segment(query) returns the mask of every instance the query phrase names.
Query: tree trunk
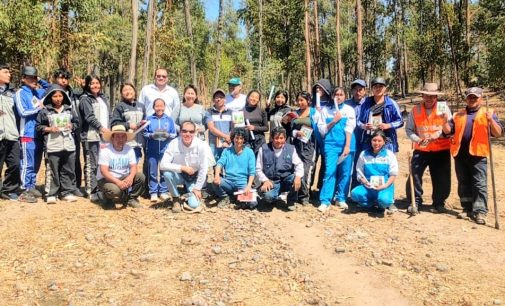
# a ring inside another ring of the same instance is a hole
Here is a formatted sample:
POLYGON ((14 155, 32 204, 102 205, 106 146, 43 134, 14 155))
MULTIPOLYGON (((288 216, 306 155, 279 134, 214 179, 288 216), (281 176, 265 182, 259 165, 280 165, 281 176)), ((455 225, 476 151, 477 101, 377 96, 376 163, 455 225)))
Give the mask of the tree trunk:
POLYGON ((320 53, 320 42, 319 23, 318 2, 318 0, 313 0, 314 6, 314 27, 315 35, 314 58, 315 74, 316 78, 320 78, 323 73, 322 72, 322 67, 320 53))
POLYGON ((362 17, 361 0, 356 0, 356 8, 357 30, 357 75, 358 73, 357 77, 362 78, 364 78, 365 70, 364 72, 363 49, 363 24, 362 17))
POLYGON ((340 31, 340 0, 335 0, 336 6, 336 11, 335 16, 336 14, 336 53, 337 51, 336 57, 337 61, 336 80, 336 84, 340 87, 344 86, 343 85, 343 66, 341 50, 340 31))
POLYGON ((311 60, 310 47, 309 26, 309 13, 308 0, 305 0, 305 6, 304 4, 305 13, 304 11, 305 20, 304 37, 305 35, 306 51, 305 57, 306 65, 306 90, 310 90, 312 82, 311 77, 311 60))
POLYGON ((132 30, 131 51, 131 55, 129 65, 129 69, 128 80, 133 83, 135 82, 136 62, 137 51, 138 35, 138 0, 131 0, 132 10, 132 30))
POLYGON ((149 0, 148 7, 148 15, 146 31, 144 59, 143 64, 143 69, 142 86, 146 86, 149 73, 149 67, 151 48, 151 39, 152 29, 154 14, 154 0, 149 0))
POLYGON ((259 0, 259 50, 258 71, 258 88, 261 92, 263 88, 263 73, 262 75, 263 69, 263 0, 259 0))
POLYGON ((453 73, 454 81, 456 84, 456 90, 460 98, 462 95, 462 91, 460 81, 459 71, 454 42, 453 38, 453 34, 452 27, 448 13, 446 12, 445 5, 445 0, 442 0, 441 3, 443 7, 442 6, 442 11, 445 17, 446 21, 447 30, 449 38, 449 45, 451 50, 451 54, 453 73))
POLYGON ((69 48, 70 50, 69 41, 70 36, 69 23, 69 0, 61 0, 60 21, 60 63, 61 67, 68 68, 69 66, 69 48))
POLYGON ((191 12, 190 4, 189 0, 184 0, 184 7, 185 19, 187 34, 190 41, 190 48, 189 59, 191 75, 192 83, 193 85, 198 86, 197 82, 196 63, 194 51, 194 41, 192 29, 191 19, 191 15, 190 10, 191 12))
POLYGON ((214 84, 212 90, 213 90, 219 87, 219 78, 221 61, 222 39, 222 34, 224 9, 224 0, 219 0, 219 12, 217 30, 216 37, 217 35, 216 44, 216 54, 215 63, 214 84))

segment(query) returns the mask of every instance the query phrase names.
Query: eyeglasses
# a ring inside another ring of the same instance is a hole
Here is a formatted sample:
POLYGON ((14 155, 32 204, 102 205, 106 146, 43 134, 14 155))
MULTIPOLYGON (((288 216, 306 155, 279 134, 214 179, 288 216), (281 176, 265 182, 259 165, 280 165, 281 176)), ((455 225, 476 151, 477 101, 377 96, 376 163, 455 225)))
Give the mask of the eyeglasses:
POLYGON ((186 134, 186 133, 193 134, 195 133, 195 130, 189 130, 183 129, 182 128, 181 133, 186 134))
POLYGON ((167 75, 156 75, 156 78, 163 78, 163 79, 167 78, 167 75))

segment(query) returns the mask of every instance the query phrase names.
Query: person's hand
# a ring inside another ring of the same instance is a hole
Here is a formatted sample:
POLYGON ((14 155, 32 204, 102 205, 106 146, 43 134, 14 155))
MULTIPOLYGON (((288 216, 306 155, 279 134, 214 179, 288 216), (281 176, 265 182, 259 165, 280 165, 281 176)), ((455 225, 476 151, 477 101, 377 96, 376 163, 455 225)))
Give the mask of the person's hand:
POLYGON ((51 133, 55 133, 59 132, 59 128, 55 126, 51 127, 47 127, 46 129, 46 132, 51 133))
POLYGON ((342 117, 342 114, 338 111, 336 112, 335 113, 332 121, 335 123, 339 122, 342 117))
POLYGON ((218 175, 214 177, 213 183, 218 186, 220 186, 221 180, 221 176, 218 175))
POLYGON ((444 123, 447 123, 449 119, 449 114, 445 112, 444 112, 441 114, 440 115, 441 118, 442 116, 444 123))
POLYGON ((251 125, 246 125, 246 129, 250 131, 253 131, 255 128, 255 126, 251 125))
POLYGON ((123 181, 127 186, 128 187, 132 186, 133 182, 133 178, 134 177, 128 176, 124 179, 123 180, 123 181))
POLYGON ((489 122, 494 119, 493 118, 494 111, 487 111, 486 114, 487 119, 489 122))
POLYGON ((391 128, 391 124, 385 123, 380 123, 378 126, 380 130, 386 130, 391 128))
POLYGON ((388 188, 386 187, 389 187, 384 184, 381 185, 373 188, 378 191, 388 188))
POLYGON ((129 186, 123 181, 119 181, 116 185, 122 190, 124 190, 128 189, 129 186))
POLYGON ((103 127, 99 129, 101 130, 100 131, 103 135, 103 133, 107 133, 111 131, 107 128, 103 127))
POLYGON ((372 130, 373 129, 373 125, 370 123, 366 123, 365 126, 365 130, 372 130))
POLYGON ((297 131, 296 133, 296 137, 299 138, 303 137, 304 135, 301 131, 297 131))
POLYGON ((281 123, 286 125, 287 124, 289 123, 289 119, 288 116, 284 116, 283 118, 282 116, 281 123))
POLYGON ((295 191, 298 191, 301 187, 301 177, 296 176, 294 180, 293 186, 295 191))
POLYGON ((349 155, 350 151, 350 147, 349 146, 345 146, 342 154, 340 155, 344 157, 348 155, 349 155))
POLYGON ((224 138, 224 139, 227 143, 231 143, 232 142, 231 139, 230 135, 226 135, 224 138))
POLYGON ((260 189, 262 192, 266 192, 270 191, 273 187, 273 183, 269 180, 268 180, 264 182, 260 188, 260 189))
POLYGON ((319 111, 321 111, 321 107, 320 106, 316 106, 317 111, 321 112, 319 111))
POLYGON ((251 186, 247 185, 244 190, 244 195, 247 196, 248 196, 251 191, 251 186))
POLYGON ((130 122, 129 127, 131 130, 136 130, 138 128, 137 124, 133 123, 131 123, 130 122))
POLYGON ((202 199, 202 195, 201 190, 193 189, 192 192, 199 201, 202 199))
POLYGON ((181 171, 186 173, 191 176, 192 175, 196 172, 195 169, 189 166, 182 166, 181 169, 181 171))
POLYGON ((431 139, 427 138, 423 138, 417 143, 421 146, 426 146, 430 143, 431 139))

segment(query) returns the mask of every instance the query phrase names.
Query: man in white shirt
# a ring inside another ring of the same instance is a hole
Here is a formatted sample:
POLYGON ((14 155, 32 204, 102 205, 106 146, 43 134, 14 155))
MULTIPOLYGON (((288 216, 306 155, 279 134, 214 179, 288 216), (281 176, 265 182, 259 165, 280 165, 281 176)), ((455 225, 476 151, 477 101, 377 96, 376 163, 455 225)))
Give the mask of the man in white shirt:
POLYGON ((304 174, 304 170, 303 163, 297 154, 294 146, 290 144, 286 144, 286 130, 282 127, 277 127, 272 130, 272 141, 268 144, 264 144, 259 150, 256 162, 256 175, 261 183, 260 190, 263 198, 267 203, 271 203, 277 200, 286 201, 289 210, 295 210, 295 203, 298 197, 298 191, 301 186, 301 181, 304 174))
POLYGON ((172 112, 180 103, 179 94, 172 86, 167 85, 168 81, 168 73, 166 69, 160 68, 155 71, 155 80, 154 84, 150 84, 143 87, 140 94, 139 98, 139 102, 143 103, 146 108, 146 116, 148 117, 154 114, 153 102, 158 98, 164 99, 165 103, 165 113, 170 117, 172 112))
POLYGON ((226 108, 232 111, 242 111, 246 104, 246 95, 241 93, 242 85, 240 78, 236 77, 238 78, 233 78, 229 80, 228 85, 229 90, 229 94, 227 94, 225 98, 226 108))
POLYGON ((206 181, 209 162, 209 158, 211 158, 210 149, 207 143, 195 136, 196 130, 196 125, 190 121, 186 121, 181 124, 180 136, 170 142, 165 152, 160 164, 160 168, 164 173, 164 177, 169 191, 173 198, 173 204, 172 211, 175 213, 181 212, 181 196, 176 186, 183 184, 189 193, 186 197, 188 204, 184 204, 183 208, 191 212, 200 212, 202 209, 201 201, 202 195, 201 191, 206 181))
POLYGON ((132 140, 135 136, 133 133, 127 133, 124 125, 117 125, 112 127, 110 132, 103 134, 104 141, 111 142, 104 148, 100 150, 98 163, 99 169, 97 174, 98 186, 102 192, 105 198, 103 205, 104 209, 115 209, 115 202, 125 201, 127 205, 136 208, 143 208, 137 199, 141 195, 144 190, 145 176, 141 173, 137 171, 137 166, 136 157, 133 149, 125 143, 132 140))

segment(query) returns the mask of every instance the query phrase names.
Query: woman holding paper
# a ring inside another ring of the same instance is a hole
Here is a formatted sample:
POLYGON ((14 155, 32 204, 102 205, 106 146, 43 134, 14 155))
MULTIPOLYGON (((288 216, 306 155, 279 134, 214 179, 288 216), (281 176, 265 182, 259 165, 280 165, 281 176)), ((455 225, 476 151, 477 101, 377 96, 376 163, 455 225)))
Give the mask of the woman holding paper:
POLYGON ((273 95, 274 103, 273 109, 269 104, 266 108, 267 116, 270 123, 270 132, 276 127, 281 126, 287 128, 282 122, 282 118, 288 113, 291 112, 291 108, 288 104, 288 95, 287 91, 283 90, 279 90, 273 95))
POLYGON ((376 206, 382 211, 394 204, 394 184, 395 179, 398 174, 398 163, 395 154, 385 147, 386 137, 385 133, 381 131, 375 131, 371 138, 370 149, 364 150, 360 155, 356 167, 357 177, 361 185, 354 188, 351 193, 351 198, 358 203, 358 205, 364 208, 371 208, 376 206))
POLYGON ((256 90, 251 90, 248 94, 246 98, 246 105, 244 109, 245 127, 249 132, 250 136, 248 142, 249 145, 254 152, 255 157, 261 147, 265 142, 265 132, 268 131, 268 125, 267 114, 265 110, 261 109, 259 103, 261 100, 261 96, 260 92, 256 90))
POLYGON ((325 123, 319 131, 324 140, 323 145, 323 153, 326 161, 325 165, 324 178, 320 195, 320 205, 318 210, 323 212, 329 209, 332 200, 335 200, 338 206, 342 209, 347 209, 348 207, 346 200, 349 190, 353 159, 354 159, 355 143, 353 131, 356 125, 356 118, 354 109, 350 106, 344 103, 345 99, 345 92, 343 88, 335 88, 333 92, 334 105, 329 104, 321 110, 321 115, 325 123))
POLYGON ((296 118, 293 118, 285 116, 282 122, 286 124, 290 123, 290 127, 287 133, 291 135, 291 142, 295 147, 297 153, 304 165, 304 175, 298 197, 299 204, 305 205, 309 204, 309 195, 311 183, 311 176, 314 169, 315 151, 315 145, 316 141, 314 129, 323 129, 324 122, 322 120, 319 112, 315 108, 310 107, 311 101, 311 97, 310 93, 304 91, 299 93, 298 94, 296 100, 299 108, 295 113, 296 118))

